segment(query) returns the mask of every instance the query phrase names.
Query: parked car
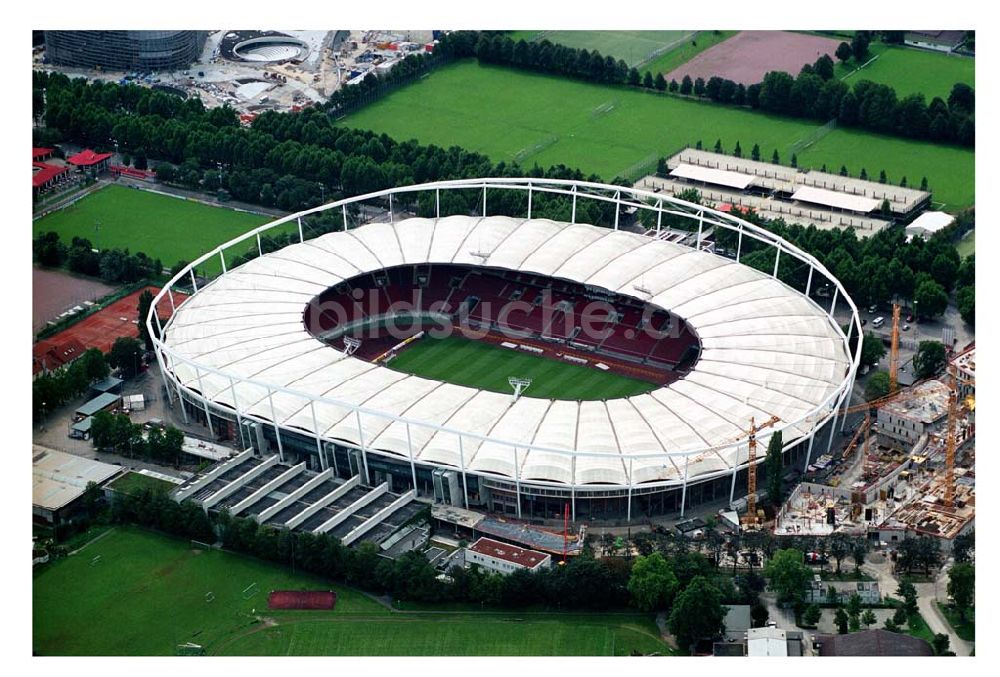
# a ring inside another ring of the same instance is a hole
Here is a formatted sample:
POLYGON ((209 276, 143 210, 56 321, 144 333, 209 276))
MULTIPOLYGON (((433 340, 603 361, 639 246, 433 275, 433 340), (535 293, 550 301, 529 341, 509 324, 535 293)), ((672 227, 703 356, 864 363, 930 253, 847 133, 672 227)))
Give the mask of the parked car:
POLYGON ((868 309, 869 314, 874 314, 877 310, 877 305, 871 305, 868 309))
POLYGON ((902 331, 907 331, 910 329, 910 325, 908 324, 904 324, 902 327, 902 331))

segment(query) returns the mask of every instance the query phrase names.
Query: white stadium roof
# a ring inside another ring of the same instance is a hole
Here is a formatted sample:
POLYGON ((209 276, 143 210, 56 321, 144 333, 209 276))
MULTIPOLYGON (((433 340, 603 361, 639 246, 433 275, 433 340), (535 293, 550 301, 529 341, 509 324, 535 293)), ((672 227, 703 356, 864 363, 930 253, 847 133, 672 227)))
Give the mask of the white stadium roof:
MULTIPOLYGON (((327 234, 252 260, 212 282, 178 308, 166 330, 165 344, 177 355, 227 375, 197 369, 177 359, 168 365, 179 381, 217 403, 268 421, 276 419, 281 426, 315 434, 311 398, 327 398, 365 409, 359 418, 349 407, 322 401, 314 402, 319 434, 376 452, 415 460, 514 477, 516 453, 519 479, 580 484, 627 484, 630 469, 633 483, 684 479, 685 453, 733 443, 755 416, 759 422, 776 414, 786 427, 822 404, 842 383, 851 365, 841 334, 822 308, 769 275, 718 256, 629 232, 536 219, 453 216, 439 219, 413 218, 327 234), (504 268, 563 278, 632 295, 637 284, 653 292, 648 300, 684 318, 701 339, 702 354, 686 377, 646 394, 607 401, 556 401, 484 391, 408 375, 349 356, 313 337, 303 325, 303 312, 309 300, 344 279, 391 266, 421 263, 456 263, 504 268), (310 396, 269 390, 240 380, 249 379, 310 396), (464 437, 420 424, 459 430, 464 437)), ((733 466, 732 448, 690 456, 689 478, 733 466)), ((811 421, 785 433, 786 442, 810 431, 811 421)))
POLYGON ((751 174, 682 163, 670 172, 671 176, 744 190, 755 182, 756 177, 751 174))
POLYGON ((791 197, 794 200, 798 200, 840 209, 862 213, 869 213, 882 205, 880 200, 809 186, 802 186, 795 191, 791 197))

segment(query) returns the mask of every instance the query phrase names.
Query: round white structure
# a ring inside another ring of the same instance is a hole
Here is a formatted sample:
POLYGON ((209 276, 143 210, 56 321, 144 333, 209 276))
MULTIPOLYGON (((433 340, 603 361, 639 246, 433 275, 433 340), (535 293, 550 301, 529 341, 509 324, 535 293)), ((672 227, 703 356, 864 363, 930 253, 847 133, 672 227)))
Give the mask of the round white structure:
POLYGON ((850 350, 850 335, 860 335, 857 310, 840 285, 816 260, 765 230, 711 209, 639 190, 580 182, 530 179, 478 179, 405 187, 345 200, 281 219, 229 242, 177 274, 152 304, 174 304, 175 311, 154 343, 170 392, 216 431, 243 438, 243 444, 308 458, 313 465, 345 475, 360 473, 366 482, 389 477, 455 503, 550 518, 553 505, 567 500, 586 519, 632 520, 634 510, 647 514, 683 509, 690 502, 689 487, 712 486, 704 501, 734 495, 747 459, 746 428, 776 415, 780 422, 757 436, 762 450, 773 431, 782 429, 785 448, 811 459, 814 439, 822 426, 836 427, 836 411, 850 391, 861 354, 850 350), (395 266, 457 264, 538 274, 628 296, 659 307, 683 319, 701 341, 701 355, 684 377, 643 395, 602 401, 552 400, 490 392, 409 375, 359 359, 318 340, 303 324, 303 311, 310 300, 346 279, 395 266), (414 193, 482 190, 482 214, 401 219, 392 205, 414 193), (629 206, 693 220, 694 248, 618 228, 619 214, 629 206), (778 249, 776 263, 786 256, 808 269, 806 287, 800 292, 768 273, 738 263, 745 236, 778 249), (226 251, 273 228, 297 221, 300 241, 228 270, 226 251), (528 213, 518 217, 488 215, 487 190, 526 191, 528 213), (570 223, 531 217, 532 194, 558 194, 573 202, 570 223), (577 201, 586 199, 615 203, 614 222, 604 226, 574 223, 577 201), (345 229, 306 240, 301 223, 313 214, 333 209, 341 213, 345 229), (736 260, 702 250, 708 229, 734 231, 738 242, 736 260), (347 229, 356 202, 388 208, 378 221, 347 229), (224 274, 200 287, 190 270, 216 258, 224 274), (809 295, 816 275, 833 285, 830 308, 820 307, 809 295), (177 307, 171 289, 189 279, 195 295, 177 307), (847 336, 832 317, 838 301, 850 310, 847 336))

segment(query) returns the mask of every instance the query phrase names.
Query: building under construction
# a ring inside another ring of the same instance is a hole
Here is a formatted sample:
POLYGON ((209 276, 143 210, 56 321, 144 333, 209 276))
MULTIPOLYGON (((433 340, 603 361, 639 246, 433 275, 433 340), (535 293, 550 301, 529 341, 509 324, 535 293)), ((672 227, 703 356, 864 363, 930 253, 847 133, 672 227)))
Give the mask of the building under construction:
POLYGON ((975 518, 974 351, 964 353, 951 364, 955 379, 925 381, 878 406, 874 429, 863 426, 848 447, 837 473, 825 477, 823 481, 800 483, 777 514, 774 530, 776 535, 827 536, 835 532, 867 536, 890 546, 908 536, 932 536, 940 539, 946 551, 954 537, 972 528, 975 518))

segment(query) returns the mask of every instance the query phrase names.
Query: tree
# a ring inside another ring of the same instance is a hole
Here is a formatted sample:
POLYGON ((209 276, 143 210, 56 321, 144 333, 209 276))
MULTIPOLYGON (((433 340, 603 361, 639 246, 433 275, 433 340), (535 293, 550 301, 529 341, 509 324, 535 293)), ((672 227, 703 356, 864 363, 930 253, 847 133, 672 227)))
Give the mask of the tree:
POLYGON ((681 647, 688 648, 696 641, 703 638, 713 638, 724 631, 726 610, 722 603, 720 592, 704 576, 697 576, 691 582, 677 597, 668 620, 668 628, 675 637, 681 647))
POLYGON ((876 617, 872 610, 868 609, 863 613, 861 617, 861 621, 867 629, 877 621, 876 617))
POLYGON ((694 85, 693 92, 697 97, 703 97, 705 93, 706 84, 704 79, 700 77, 695 79, 694 85))
POLYGON ((838 634, 848 634, 849 617, 845 610, 841 607, 837 607, 834 618, 835 623, 838 629, 838 634))
POLYGON ((756 601, 751 607, 750 612, 753 627, 763 627, 766 623, 769 617, 769 613, 766 606, 758 601, 756 601))
POLYGON ((903 599, 903 609, 907 616, 912 616, 918 612, 918 603, 917 601, 918 595, 915 587, 909 579, 903 578, 899 582, 896 593, 899 597, 903 599))
POLYGON ((760 161, 760 149, 759 144, 755 143, 751 150, 751 159, 755 161, 760 161))
POLYGON ((841 532, 835 532, 828 538, 829 549, 830 555, 836 560, 836 572, 839 576, 841 572, 841 562, 849 554, 851 547, 851 537, 845 533, 841 532))
POLYGON ((767 449, 765 462, 767 470, 767 490, 769 500, 773 506, 779 507, 783 501, 782 490, 782 473, 783 469, 782 450, 782 434, 780 430, 771 435, 767 449))
POLYGON ((955 536, 952 547, 952 554, 956 564, 972 561, 972 555, 975 545, 975 531, 973 530, 955 536))
POLYGON ((803 613, 803 621, 809 626, 815 627, 818 623, 822 614, 820 607, 816 604, 809 604, 803 613))
POLYGON ((654 80, 651 71, 646 71, 643 77, 642 83, 644 88, 649 89, 654 89, 654 80))
POLYGON ((866 401, 871 401, 879 399, 889 394, 890 382, 888 371, 878 371, 870 377, 868 383, 866 384, 864 394, 866 401))
POLYGON ((110 366, 117 369, 124 379, 134 378, 142 364, 142 358, 143 352, 142 345, 137 339, 128 337, 119 337, 115 341, 108 355, 107 361, 110 366))
POLYGON ((658 551, 649 555, 636 557, 628 583, 628 589, 634 603, 641 611, 651 611, 665 609, 669 607, 677 591, 678 581, 673 571, 668 563, 658 551))
POLYGON ((949 580, 947 590, 949 596, 952 600, 961 620, 964 621, 968 610, 973 605, 975 585, 975 569, 970 563, 960 563, 954 565, 949 572, 949 580))
POLYGON ((860 569, 865 560, 865 558, 870 546, 868 539, 864 535, 853 537, 851 544, 851 556, 854 561, 855 571, 856 574, 860 573, 860 569))
POLYGON ((812 575, 811 571, 803 562, 803 555, 801 551, 794 549, 784 549, 776 552, 766 565, 764 572, 769 581, 771 589, 777 592, 779 603, 799 603, 803 598, 806 586, 812 575))
POLYGON ((929 378, 938 372, 944 365, 946 358, 945 346, 940 341, 921 341, 918 345, 918 349, 914 356, 912 361, 916 376, 920 379, 929 378))
POLYGON ((848 614, 853 617, 859 616, 863 605, 861 597, 855 591, 848 599, 847 606, 846 606, 848 614))
POLYGON ((634 67, 630 69, 628 76, 628 84, 632 86, 636 86, 640 85, 641 81, 641 76, 638 70, 634 67))
POLYGON ((846 42, 841 42, 838 46, 835 52, 837 59, 844 63, 852 57, 853 53, 850 45, 846 42))
POLYGON ((879 182, 879 183, 886 184, 888 180, 887 175, 884 169, 880 171, 879 182))
MULTIPOLYGON (((147 351, 153 350, 153 337, 148 333, 146 322, 153 299, 154 298, 152 293, 148 288, 143 290, 139 297, 138 304, 139 338, 144 344, 147 351)), ((156 331, 154 322, 154 332, 156 331)))
POLYGON ((869 47, 870 39, 866 31, 856 31, 850 45, 852 54, 859 65, 865 61, 869 53, 869 47))
POLYGON ((861 365, 873 366, 881 359, 885 356, 886 352, 885 346, 881 338, 870 332, 863 336, 861 355, 861 365))
POLYGON ((842 165, 839 172, 839 175, 844 177, 849 176, 848 170, 846 167, 846 165, 842 165))
POLYGON ((920 188, 921 191, 927 191, 928 189, 928 181, 926 176, 924 176, 921 181, 920 188))
POLYGON ((949 653, 950 641, 948 634, 936 633, 931 643, 936 655, 942 656, 949 653))
POLYGON ((108 377, 109 368, 104 354, 98 348, 90 348, 85 351, 78 361, 78 367, 85 375, 88 386, 92 382, 108 377))
POLYGON ((680 94, 685 95, 690 95, 692 91, 693 85, 692 79, 689 75, 685 75, 681 81, 680 90, 680 94))
POLYGON ((679 84, 677 83, 676 79, 671 79, 671 80, 668 86, 668 90, 674 93, 678 92, 679 88, 679 84))
POLYGON ((938 283, 930 279, 925 279, 917 285, 914 295, 914 301, 917 312, 920 317, 924 317, 931 318, 942 314, 946 310, 948 302, 948 296, 946 290, 938 283))
POLYGON ((862 180, 867 180, 868 176, 867 172, 865 168, 862 168, 859 177, 862 180))
POLYGON ((742 158, 742 149, 740 144, 738 140, 734 148, 734 156, 738 158, 742 158))
POLYGON ((790 164, 791 167, 795 168, 799 167, 798 166, 797 154, 793 153, 791 157, 790 164))
POLYGON ((777 149, 776 148, 773 152, 771 159, 771 163, 774 164, 778 164, 780 163, 780 159, 779 154, 777 149))
POLYGON ((721 153, 723 152, 723 148, 722 144, 721 139, 717 139, 717 140, 713 148, 714 152, 717 153, 721 153))
MULTIPOLYGON (((668 86, 665 78, 662 73, 657 73, 654 82, 655 89, 662 92, 666 90, 668 86)), ((670 90, 674 92, 676 88, 670 90)))

